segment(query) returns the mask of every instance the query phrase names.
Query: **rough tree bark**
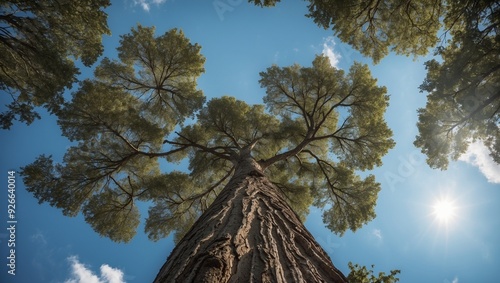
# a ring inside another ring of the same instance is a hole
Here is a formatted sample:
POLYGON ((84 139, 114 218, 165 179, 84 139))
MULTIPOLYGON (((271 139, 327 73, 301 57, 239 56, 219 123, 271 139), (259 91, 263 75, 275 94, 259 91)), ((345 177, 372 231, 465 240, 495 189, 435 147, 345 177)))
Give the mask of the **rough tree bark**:
POLYGON ((314 239, 274 185, 265 177, 258 163, 249 156, 238 159, 234 175, 213 203, 202 215, 174 249, 156 277, 154 283, 191 282, 195 283, 208 282, 243 282, 348 282, 345 277, 332 263, 330 258, 314 239))

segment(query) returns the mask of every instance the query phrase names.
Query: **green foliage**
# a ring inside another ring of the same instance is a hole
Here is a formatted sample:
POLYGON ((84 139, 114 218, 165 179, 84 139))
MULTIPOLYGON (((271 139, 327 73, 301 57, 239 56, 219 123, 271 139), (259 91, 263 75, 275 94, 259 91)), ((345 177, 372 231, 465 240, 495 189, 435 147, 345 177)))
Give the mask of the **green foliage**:
POLYGON ((429 93, 426 107, 419 110, 419 133, 414 144, 428 156, 427 163, 434 168, 446 169, 450 159, 457 160, 467 149, 469 144, 477 140, 484 142, 490 148, 490 154, 496 162, 500 164, 500 65, 499 61, 500 51, 500 44, 498 32, 500 25, 500 6, 498 2, 482 1, 472 1, 472 3, 450 2, 447 7, 448 15, 445 19, 445 26, 451 37, 445 46, 438 48, 436 52, 442 60, 433 60, 426 62, 427 76, 424 82, 420 87, 421 91, 429 93))
MULTIPOLYGON (((254 105, 250 106, 243 101, 237 100, 232 97, 224 96, 210 100, 197 116, 197 121, 194 125, 185 127, 181 132, 177 141, 180 143, 192 141, 207 148, 212 148, 214 152, 218 152, 229 158, 242 148, 250 144, 257 143, 253 149, 253 154, 254 158, 259 159, 267 158, 279 150, 279 143, 274 142, 270 137, 277 132, 279 125, 279 121, 273 116, 265 112, 264 105, 254 105)), ((190 166, 195 166, 192 161, 190 166)))
POLYGON ((360 51, 364 55, 371 57, 374 62, 378 62, 391 51, 399 54, 412 55, 424 55, 428 53, 428 49, 436 44, 438 39, 436 34, 440 27, 439 19, 442 11, 441 2, 428 0, 422 1, 402 1, 396 0, 374 1, 351 1, 347 2, 340 0, 310 0, 308 17, 312 18, 316 24, 326 29, 331 27, 338 38, 360 51))
MULTIPOLYGON (((199 57, 191 61, 175 60, 170 59, 185 53, 188 45, 182 33, 173 30, 160 37, 160 42, 168 41, 172 46, 176 41, 181 52, 173 47, 163 49, 164 55, 158 53, 153 60, 171 62, 165 68, 172 68, 178 71, 165 71, 162 84, 165 89, 183 84, 174 91, 153 89, 136 91, 110 80, 108 75, 128 67, 137 69, 143 81, 150 70, 144 65, 132 66, 130 62, 136 62, 123 57, 130 65, 114 62, 112 66, 106 58, 98 68, 96 80, 87 80, 81 83, 80 89, 73 94, 73 99, 65 104, 59 115, 59 124, 64 135, 79 144, 68 149, 61 164, 54 164, 50 157, 41 156, 33 163, 23 168, 23 174, 28 190, 40 200, 62 209, 66 215, 73 216, 83 211, 85 218, 97 232, 117 241, 129 241, 135 233, 139 217, 134 199, 147 200, 149 179, 159 175, 158 157, 166 156, 177 152, 177 150, 163 151, 163 140, 178 123, 194 113, 201 105, 204 99, 200 91, 194 90, 196 86, 195 80, 202 70, 203 58, 199 53, 199 48, 196 44, 193 52, 199 57), (183 82, 190 81, 190 86, 185 88, 183 82), (123 224, 129 216, 131 221, 123 224), (175 52, 174 56, 167 52, 175 52)), ((134 36, 142 38, 143 42, 152 35, 152 29, 140 29, 132 31, 134 36)), ((122 40, 122 45, 134 45, 128 41, 136 39, 125 35, 122 40)))
POLYGON ((252 2, 256 5, 260 6, 264 6, 268 7, 271 6, 275 6, 276 4, 277 3, 281 1, 279 0, 248 0, 248 2, 252 3, 252 2))
POLYGON ((114 241, 121 242, 127 242, 131 240, 135 234, 140 221, 138 208, 134 205, 132 195, 128 192, 125 191, 121 192, 114 190, 105 190, 101 193, 92 195, 83 210, 83 214, 86 220, 92 227, 96 231, 114 241))
MULTIPOLYGON (((426 107, 419 110, 419 133, 414 143, 427 157, 428 164, 433 168, 446 169, 450 160, 457 160, 467 149, 470 143, 480 141, 488 147, 495 162, 500 163, 500 92, 500 66, 499 61, 500 51, 498 31, 500 27, 500 3, 496 1, 475 0, 471 1, 399 1, 395 0, 373 1, 309 0, 309 16, 317 24, 325 29, 332 28, 336 36, 377 63, 391 51, 400 54, 419 56, 427 54, 429 49, 436 46, 436 55, 440 57, 426 62, 427 76, 420 90, 429 94, 426 107), (439 30, 445 31, 439 38, 439 30)), ((257 6, 274 6, 278 1, 263 1, 251 0, 257 6)), ((351 147, 347 152, 355 152, 351 147)))
POLYGON ((54 165, 52 157, 41 156, 33 163, 22 168, 22 174, 28 191, 32 193, 41 202, 46 202, 61 209, 65 215, 74 216, 83 208, 86 216, 94 228, 101 234, 109 236, 116 240, 129 240, 133 234, 120 239, 115 233, 100 229, 108 229, 110 224, 104 224, 100 225, 93 223, 100 219, 108 220, 113 217, 102 214, 106 212, 117 213, 110 209, 104 208, 102 204, 94 205, 98 199, 93 198, 94 194, 109 197, 117 197, 116 202, 128 203, 123 208, 128 207, 131 212, 135 209, 133 199, 143 194, 145 190, 142 186, 145 177, 157 174, 158 166, 156 160, 140 155, 125 155, 128 153, 118 151, 121 149, 118 145, 110 143, 97 143, 93 145, 89 142, 82 142, 77 146, 71 147, 64 156, 65 166, 58 164, 54 165), (124 201, 124 197, 129 198, 124 201))
POLYGON ((168 133, 166 130, 143 114, 144 105, 138 102, 137 98, 129 93, 120 88, 111 86, 101 82, 87 80, 82 82, 79 90, 73 94, 73 98, 71 102, 66 104, 59 115, 60 118, 58 122, 62 130, 64 135, 73 141, 78 140, 102 140, 108 136, 123 137, 123 142, 130 144, 131 149, 150 149, 159 150, 162 145, 164 135, 168 133))
MULTIPOLYGON (((145 230, 151 240, 158 240, 167 236, 172 232, 186 226, 190 227, 198 217, 201 210, 201 201, 199 200, 195 203, 196 198, 192 197, 198 192, 192 192, 196 189, 189 175, 179 172, 174 172, 167 174, 163 174, 149 180, 147 185, 150 189, 147 196, 154 200, 154 205, 149 210, 149 216, 146 222, 145 230), (185 193, 189 194, 194 193, 190 197, 185 193)), ((181 238, 176 235, 176 239, 181 238)))
POLYGON ((388 101, 385 88, 377 86, 366 66, 356 63, 347 73, 332 67, 326 57, 318 56, 310 67, 293 66, 287 67, 272 66, 262 73, 260 83, 266 90, 265 105, 252 105, 228 96, 212 99, 205 104, 202 92, 196 88, 196 79, 203 71, 204 58, 200 53, 200 46, 189 42, 180 31, 174 29, 155 37, 154 29, 139 26, 122 37, 117 60, 103 59, 95 73, 95 79, 81 82, 80 87, 60 112, 58 122, 65 136, 78 143, 67 151, 61 164, 55 164, 51 157, 41 156, 33 163, 23 168, 22 173, 27 189, 41 202, 48 202, 72 217, 82 211, 87 222, 99 233, 116 241, 129 241, 135 233, 140 218, 136 205, 137 201, 152 202, 145 228, 150 239, 157 240, 175 231, 175 239, 179 240, 214 200, 243 160, 254 159, 273 183, 278 187, 298 215, 304 220, 312 203, 324 209, 324 222, 332 231, 341 234, 347 229, 355 230, 375 217, 374 208, 380 186, 371 175, 362 180, 355 172, 381 165, 381 157, 395 144, 383 117, 388 101), (189 174, 176 171, 160 173, 159 157, 173 163, 188 158, 189 174), (183 121, 189 117, 197 117, 194 122, 184 126, 183 121))
MULTIPOLYGON (((274 66, 261 74, 261 86, 266 88, 267 95, 263 98, 271 113, 282 116, 288 126, 294 125, 297 143, 305 138, 312 143, 328 140, 331 152, 351 167, 359 170, 372 169, 374 165, 381 166, 381 157, 395 144, 390 138, 392 133, 385 123, 383 115, 388 104, 388 98, 385 88, 376 86, 376 80, 372 78, 367 66, 355 63, 347 75, 341 70, 336 69, 330 66, 327 57, 319 56, 314 60, 312 68, 303 68, 296 66, 281 68, 274 66), (339 120, 339 115, 346 115, 343 119, 339 120)), ((295 148, 300 143, 288 145, 295 148)), ((314 150, 319 154, 324 151, 314 150)))
MULTIPOLYGON (((309 0, 308 6, 309 12, 306 16, 312 19, 319 26, 326 29, 332 28, 335 36, 360 51, 363 55, 371 57, 376 64, 391 51, 398 54, 411 55, 424 55, 428 53, 428 49, 434 46, 438 41, 437 33, 440 27, 440 20, 443 10, 441 1, 433 1, 429 0, 421 1, 412 0, 408 1, 391 0, 377 1, 373 0, 367 1, 356 0, 347 2, 342 0, 309 0)), ((256 0, 248 0, 259 6, 274 6, 279 0, 264 1, 256 0)))
MULTIPOLYGON (((323 218, 327 227, 336 233, 342 234, 348 229, 355 230, 375 217, 374 208, 380 186, 371 175, 364 180, 355 174, 355 170, 365 170, 381 165, 381 158, 394 144, 391 138, 392 133, 385 123, 383 115, 388 104, 388 99, 385 88, 377 86, 367 67, 357 63, 352 66, 349 73, 333 68, 326 57, 318 56, 313 62, 313 67, 301 67, 297 65, 281 68, 274 65, 261 74, 260 85, 266 89, 265 102, 271 113, 281 117, 283 124, 280 132, 274 134, 273 138, 278 141, 283 138, 287 140, 276 154, 262 163, 276 162, 275 169, 269 169, 279 185, 297 187, 310 188, 317 206, 323 208, 327 204, 331 207, 324 211, 323 218), (285 172, 284 176, 274 171, 285 172)), ((308 201, 302 203, 304 208, 308 201)))
MULTIPOLYGON (((367 270, 366 266, 361 266, 357 264, 352 264, 354 263, 350 262, 348 264, 350 272, 347 278, 349 282, 362 283, 394 283, 400 280, 395 276, 400 273, 400 270, 391 270, 390 274, 386 276, 385 272, 380 272, 377 277, 373 274, 373 270, 367 270)), ((374 265, 370 266, 373 269, 374 265)))
POLYGON ((312 185, 315 181, 311 178, 317 177, 308 170, 307 164, 297 165, 297 159, 289 159, 284 162, 280 162, 271 167, 267 170, 266 174, 279 189, 284 196, 286 200, 303 222, 308 215, 310 206, 313 204, 314 200, 312 193, 315 189, 312 185))
POLYGON ((201 47, 197 44, 191 44, 181 31, 173 29, 160 36, 154 37, 155 30, 153 27, 147 28, 139 25, 136 30, 132 28, 131 33, 121 36, 120 46, 118 50, 119 61, 105 58, 95 71, 96 77, 109 85, 122 88, 141 100, 143 104, 142 115, 154 120, 160 125, 171 131, 177 124, 182 122, 202 106, 205 100, 202 91, 196 88, 196 80, 204 71, 203 67, 205 59, 200 53, 201 47))
MULTIPOLYGON (((222 188, 221 183, 217 183, 211 187, 206 185, 212 183, 207 177, 200 179, 181 172, 174 171, 167 174, 163 174, 150 179, 146 185, 150 188, 146 197, 152 199, 154 204, 149 210, 149 216, 146 222, 145 230, 149 238, 155 241, 167 236, 171 233, 176 231, 174 240, 178 242, 191 227, 192 225, 214 200, 218 193, 222 188)), ((224 177, 220 178, 223 182, 228 178, 228 174, 224 177)), ((212 176, 208 178, 216 178, 220 176, 212 176)))
POLYGON ((1 1, 0 6, 0 93, 12 97, 12 102, 7 106, 7 110, 0 114, 0 123, 2 128, 9 129, 15 119, 28 124, 40 117, 33 107, 44 106, 52 113, 57 113, 63 101, 62 94, 65 88, 69 88, 75 82, 78 71, 73 60, 80 59, 84 65, 89 66, 102 54, 103 48, 101 42, 102 34, 110 34, 106 23, 107 16, 102 9, 110 5, 109 0, 61 1, 50 0, 44 1, 1 1))
POLYGON ((62 207, 62 205, 58 205, 58 203, 64 201, 60 194, 65 192, 58 191, 53 193, 46 193, 48 188, 54 187, 57 180, 54 176, 56 169, 51 156, 40 155, 33 163, 22 168, 22 173, 26 187, 31 189, 30 192, 34 194, 35 198, 39 200, 39 203, 46 202, 53 206, 62 207))
POLYGON ((341 235, 348 229, 355 231, 363 225, 376 217, 375 206, 380 188, 380 184, 375 181, 375 177, 371 174, 363 180, 350 169, 341 164, 334 165, 326 164, 322 162, 319 169, 324 173, 325 177, 324 184, 318 187, 315 193, 315 205, 322 208, 329 206, 323 213, 323 221, 329 229, 341 235))

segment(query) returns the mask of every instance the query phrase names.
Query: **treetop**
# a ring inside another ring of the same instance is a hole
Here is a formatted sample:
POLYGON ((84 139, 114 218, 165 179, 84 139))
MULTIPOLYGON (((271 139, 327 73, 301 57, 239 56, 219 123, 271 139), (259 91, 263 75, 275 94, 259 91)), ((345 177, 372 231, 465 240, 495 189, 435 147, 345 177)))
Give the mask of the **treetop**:
POLYGON ((229 96, 213 98, 204 104, 205 98, 196 85, 196 79, 204 71, 200 45, 189 42, 181 31, 174 29, 159 36, 154 36, 154 29, 139 26, 121 37, 118 60, 103 59, 96 69, 95 78, 83 81, 70 102, 64 105, 58 122, 64 135, 79 144, 68 149, 62 163, 55 163, 51 157, 41 156, 33 163, 23 168, 23 174, 28 190, 40 200, 60 208, 68 215, 83 213, 87 222, 99 233, 117 241, 128 241, 134 235, 139 219, 136 201, 153 201, 145 228, 151 239, 160 239, 176 229, 180 236, 210 204, 229 179, 245 155, 255 160, 269 179, 282 191, 299 215, 305 217, 311 203, 325 208, 323 219, 332 231, 342 234, 347 229, 355 230, 375 217, 374 206, 380 186, 371 175, 363 179, 356 174, 356 170, 366 170, 381 165, 381 157, 395 145, 383 116, 388 103, 387 89, 378 86, 366 65, 356 63, 346 72, 332 67, 325 56, 317 56, 309 68, 296 65, 285 67, 272 66, 260 73, 260 83, 266 93, 263 104, 251 105, 229 96), (189 173, 177 171, 160 172, 159 158, 176 163, 188 157, 189 173), (183 123, 189 117, 195 118, 192 123, 183 123))

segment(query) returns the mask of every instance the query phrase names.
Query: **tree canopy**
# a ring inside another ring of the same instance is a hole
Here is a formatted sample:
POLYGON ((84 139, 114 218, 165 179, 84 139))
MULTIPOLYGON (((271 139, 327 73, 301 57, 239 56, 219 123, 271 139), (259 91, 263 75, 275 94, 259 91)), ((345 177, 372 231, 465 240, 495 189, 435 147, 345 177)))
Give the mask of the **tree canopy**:
POLYGON ((450 16, 446 18, 445 25, 451 37, 444 46, 437 48, 436 53, 442 60, 436 59, 426 62, 427 76, 420 88, 422 92, 428 93, 428 99, 426 107, 419 110, 418 134, 415 143, 428 157, 427 162, 431 167, 443 169, 447 167, 449 160, 457 160, 467 149, 470 142, 481 141, 489 148, 491 156, 496 163, 500 163, 500 39, 499 31, 500 27, 500 1, 473 1, 467 5, 451 1, 448 7, 450 16), (454 19, 450 15, 457 15, 454 19))
POLYGON ((0 2, 0 91, 3 95, 10 96, 11 103, 7 106, 7 110, 0 113, 0 126, 4 129, 9 129, 15 119, 28 124, 40 117, 34 108, 41 106, 47 108, 49 112, 56 113, 64 101, 63 92, 75 82, 78 71, 73 60, 79 59, 86 66, 93 64, 102 53, 103 49, 101 39, 103 34, 109 34, 107 23, 107 16, 103 9, 111 4, 108 0, 62 1, 51 0, 40 1, 14 0, 0 2))
MULTIPOLYGON (((500 164, 499 118, 500 100, 500 38, 499 34, 500 22, 500 2, 491 0, 451 1, 398 1, 394 0, 372 1, 308 0, 309 17, 319 26, 326 29, 331 28, 337 37, 377 63, 391 51, 399 54, 419 56, 428 54, 431 48, 435 48, 435 59, 426 62, 427 76, 419 90, 428 94, 427 106, 419 110, 419 133, 414 143, 428 157, 427 162, 433 168, 446 169, 450 160, 457 160, 467 149, 471 142, 480 141, 489 148, 491 157, 500 164)), ((281 0, 248 0, 256 5, 263 6, 273 6, 281 0)))
MULTIPOLYGON (((440 28, 440 18, 443 14, 443 2, 430 0, 420 1, 377 0, 365 1, 358 0, 346 2, 341 0, 307 0, 309 13, 305 15, 312 19, 319 27, 333 30, 335 36, 359 51, 364 55, 371 57, 376 64, 391 51, 402 55, 424 55, 428 53, 428 49, 436 44, 439 40, 437 34, 440 28)), ((258 6, 273 6, 281 0, 248 0, 258 6)))
POLYGON ((311 203, 323 209, 323 221, 332 231, 341 234, 348 229, 355 230, 375 217, 374 209, 380 185, 372 174, 361 178, 357 171, 371 169, 382 164, 381 158, 394 144, 391 131, 383 119, 388 100, 385 88, 377 85, 367 66, 356 62, 347 72, 332 67, 326 57, 317 56, 309 68, 296 65, 284 67, 272 66, 260 73, 260 84, 265 89, 264 104, 251 105, 229 96, 213 98, 205 103, 205 98, 196 85, 196 80, 203 72, 204 57, 198 44, 190 43, 181 30, 174 29, 156 37, 154 28, 139 26, 121 37, 117 60, 104 58, 96 69, 94 78, 81 82, 79 90, 72 93, 73 99, 62 106, 58 122, 65 136, 78 143, 67 151, 61 164, 48 156, 42 156, 22 169, 23 178, 28 190, 41 202, 48 202, 70 217, 82 212, 87 222, 100 234, 117 241, 129 241, 135 233, 139 222, 138 201, 148 201, 152 203, 146 223, 146 233, 154 241, 175 231, 178 240, 211 203, 233 174, 243 153, 249 152, 262 168, 264 173, 284 194, 299 216, 305 217, 311 203), (189 173, 173 170, 166 172, 159 167, 159 158, 176 164, 187 157, 189 173))

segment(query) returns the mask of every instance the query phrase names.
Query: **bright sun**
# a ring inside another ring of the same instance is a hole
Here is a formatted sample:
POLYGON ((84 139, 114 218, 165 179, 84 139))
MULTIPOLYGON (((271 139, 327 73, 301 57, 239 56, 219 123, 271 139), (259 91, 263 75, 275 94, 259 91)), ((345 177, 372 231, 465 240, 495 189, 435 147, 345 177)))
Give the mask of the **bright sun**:
POLYGON ((433 213, 437 220, 447 223, 451 221, 456 215, 456 207, 453 202, 448 199, 441 199, 436 201, 433 207, 433 213))

